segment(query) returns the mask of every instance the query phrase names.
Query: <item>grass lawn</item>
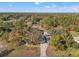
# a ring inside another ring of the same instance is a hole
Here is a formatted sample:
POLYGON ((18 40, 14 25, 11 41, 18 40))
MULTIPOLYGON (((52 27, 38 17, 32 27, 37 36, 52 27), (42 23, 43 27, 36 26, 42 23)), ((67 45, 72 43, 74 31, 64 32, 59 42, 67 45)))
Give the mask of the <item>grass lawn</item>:
MULTIPOLYGON (((69 48, 66 50, 65 51, 59 50, 54 46, 53 45, 54 41, 50 41, 52 40, 48 41, 53 44, 49 44, 48 48, 47 49, 47 56, 58 57, 62 57, 66 56, 67 58, 67 56, 74 57, 79 57, 79 49, 71 48, 69 48)), ((79 32, 72 31, 69 33, 71 33, 73 37, 79 37, 79 32)))
POLYGON ((79 49, 72 49, 71 52, 70 50, 71 56, 75 57, 79 57, 79 49))
POLYGON ((56 49, 56 47, 49 45, 47 49, 47 56, 56 57, 64 57, 65 56, 66 57, 70 55, 70 57, 79 57, 79 49, 70 48, 65 51, 63 51, 56 49))
POLYGON ((47 56, 54 57, 62 57, 64 53, 65 55, 65 52, 61 51, 56 49, 56 47, 49 45, 47 49, 47 56))
POLYGON ((79 37, 79 32, 71 31, 72 36, 75 37, 79 37))

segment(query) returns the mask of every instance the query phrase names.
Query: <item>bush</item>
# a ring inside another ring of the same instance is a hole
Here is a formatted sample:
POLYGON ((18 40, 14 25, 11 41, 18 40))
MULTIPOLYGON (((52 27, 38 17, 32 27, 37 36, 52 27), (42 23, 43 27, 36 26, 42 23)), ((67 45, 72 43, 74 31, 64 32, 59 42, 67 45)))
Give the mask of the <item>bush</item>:
POLYGON ((65 50, 69 47, 73 47, 72 46, 74 42, 72 35, 70 34, 71 33, 64 30, 60 31, 62 30, 56 30, 52 33, 52 37, 50 39, 50 44, 55 46, 56 47, 60 50, 65 50))
POLYGON ((56 45, 58 40, 59 40, 60 37, 56 35, 53 35, 50 39, 49 43, 50 45, 54 45, 55 46, 56 45))
POLYGON ((75 31, 78 32, 79 32, 79 27, 75 27, 75 31))
POLYGON ((67 49, 68 48, 66 44, 66 41, 61 39, 60 41, 59 39, 56 45, 59 50, 63 50, 63 51, 67 49))
POLYGON ((34 44, 39 44, 41 40, 41 36, 42 32, 40 30, 34 29, 32 31, 32 36, 33 34, 32 39, 34 44))
POLYGON ((79 48, 79 44, 75 42, 76 43, 73 43, 72 47, 76 48, 77 50, 79 48))

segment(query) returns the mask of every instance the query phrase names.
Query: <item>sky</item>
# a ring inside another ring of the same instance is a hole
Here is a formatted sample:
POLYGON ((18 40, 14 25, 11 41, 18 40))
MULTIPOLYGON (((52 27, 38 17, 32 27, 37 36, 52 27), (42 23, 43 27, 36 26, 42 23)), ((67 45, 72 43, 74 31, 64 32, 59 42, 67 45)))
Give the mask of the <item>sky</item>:
POLYGON ((0 12, 79 12, 79 2, 0 2, 0 12))

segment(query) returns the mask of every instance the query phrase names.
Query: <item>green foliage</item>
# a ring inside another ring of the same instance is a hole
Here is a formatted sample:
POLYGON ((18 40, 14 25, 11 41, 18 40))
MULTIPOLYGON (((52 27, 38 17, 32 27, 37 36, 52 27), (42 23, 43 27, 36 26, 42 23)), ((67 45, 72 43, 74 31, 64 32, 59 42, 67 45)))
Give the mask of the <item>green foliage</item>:
POLYGON ((47 18, 46 18, 42 20, 41 21, 42 24, 47 24, 49 26, 55 26, 56 28, 57 24, 57 20, 55 18, 51 18, 49 17, 47 18))
POLYGON ((58 31, 55 30, 52 34, 52 37, 50 39, 50 45, 54 45, 56 47, 60 50, 64 50, 63 51, 69 48, 69 47, 73 47, 74 48, 73 46, 75 41, 73 39, 72 34, 71 36, 70 32, 63 30, 64 31, 58 30, 60 31, 56 30, 58 31))
POLYGON ((74 42, 72 46, 76 49, 79 49, 79 44, 75 42, 75 44, 74 42))
POLYGON ((3 22, 0 18, 0 26, 2 26, 3 22))
POLYGON ((41 34, 43 33, 39 30, 35 29, 32 31, 32 39, 34 44, 39 44, 41 39, 41 34))
POLYGON ((63 50, 65 50, 69 47, 66 45, 66 41, 64 40, 63 39, 63 38, 60 38, 60 40, 58 40, 56 45, 58 49, 63 50))
POLYGON ((22 29, 22 22, 21 21, 17 21, 15 24, 15 29, 17 30, 22 29))
POLYGON ((12 40, 9 42, 13 43, 12 42, 18 43, 16 44, 20 45, 26 42, 30 44, 29 42, 33 43, 34 44, 39 44, 41 40, 42 33, 43 32, 38 29, 32 29, 31 27, 33 23, 38 23, 36 24, 44 25, 42 26, 41 27, 47 30, 44 26, 45 26, 47 27, 52 37, 50 38, 50 42, 49 42, 50 44, 55 46, 59 49, 61 50, 65 50, 69 48, 70 47, 75 47, 73 48, 77 47, 78 49, 78 44, 76 43, 74 43, 73 38, 69 31, 67 30, 72 28, 74 29, 73 31, 79 32, 79 16, 78 14, 74 15, 76 14, 58 14, 46 15, 48 16, 44 15, 40 15, 42 16, 36 14, 34 15, 30 15, 33 17, 29 17, 31 18, 28 17, 28 15, 24 14, 4 14, 0 15, 0 27, 1 25, 0 32, 0 38, 5 40, 7 41, 12 40), (10 38, 10 34, 11 36, 13 38, 10 38), (28 18, 29 18, 29 22, 28 20, 27 22, 28 18), (10 21, 9 19, 10 16, 10 21), (10 32, 8 31, 11 30, 10 32), (19 19, 18 17, 19 15, 19 19), (60 28, 61 27, 63 28, 60 28))
POLYGON ((75 27, 74 31, 79 32, 79 26, 75 26, 75 27))

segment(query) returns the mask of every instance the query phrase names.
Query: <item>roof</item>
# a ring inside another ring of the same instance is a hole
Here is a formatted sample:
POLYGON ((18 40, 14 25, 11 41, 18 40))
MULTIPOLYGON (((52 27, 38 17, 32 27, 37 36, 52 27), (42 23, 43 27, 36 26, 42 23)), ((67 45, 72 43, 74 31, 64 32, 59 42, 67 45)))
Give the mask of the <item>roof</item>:
POLYGON ((51 35, 47 32, 44 32, 44 35, 51 35))

